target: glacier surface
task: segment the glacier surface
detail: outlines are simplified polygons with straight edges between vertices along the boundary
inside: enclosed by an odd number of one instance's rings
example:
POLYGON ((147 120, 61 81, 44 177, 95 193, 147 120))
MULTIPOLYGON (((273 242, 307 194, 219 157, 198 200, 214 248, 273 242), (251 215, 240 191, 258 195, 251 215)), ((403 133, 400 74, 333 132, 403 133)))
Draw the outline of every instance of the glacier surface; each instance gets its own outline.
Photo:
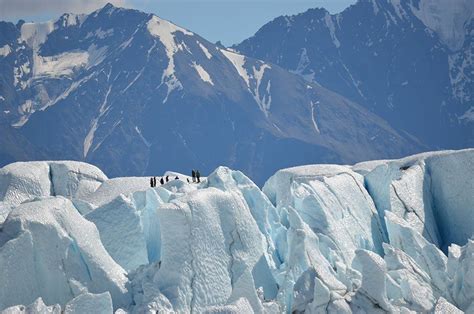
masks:
POLYGON ((184 175, 167 172, 182 178, 151 188, 147 177, 117 178, 109 179, 96 166, 69 161, 13 163, 0 170, 0 313, 171 313, 175 312, 216 313, 375 313, 398 312, 457 313, 474 311, 474 214, 474 149, 427 153, 396 160, 369 161, 352 166, 332 165, 310 165, 280 170, 271 177, 261 189, 242 173, 221 166, 199 183, 187 183, 184 175))

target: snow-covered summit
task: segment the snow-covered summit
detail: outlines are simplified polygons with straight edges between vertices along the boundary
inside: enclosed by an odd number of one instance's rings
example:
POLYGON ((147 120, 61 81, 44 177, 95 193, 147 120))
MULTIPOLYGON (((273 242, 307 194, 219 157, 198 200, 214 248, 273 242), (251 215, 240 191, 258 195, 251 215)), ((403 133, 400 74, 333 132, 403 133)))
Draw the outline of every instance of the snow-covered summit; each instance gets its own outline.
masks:
POLYGON ((241 172, 221 166, 199 183, 188 183, 185 176, 171 172, 162 175, 176 175, 181 178, 151 188, 148 177, 108 179, 95 167, 82 163, 60 162, 15 163, 0 169, 0 188, 0 210, 7 219, 0 221, 0 309, 8 313, 24 309, 36 314, 44 311, 74 313, 100 310, 107 314, 117 310, 133 313, 168 312, 225 312, 270 313, 282 312, 339 313, 470 311, 474 308, 474 292, 471 288, 473 241, 474 176, 474 149, 421 154, 398 160, 372 161, 351 166, 313 165, 283 169, 270 178, 261 190, 241 172), (57 196, 48 188, 54 186, 57 196))

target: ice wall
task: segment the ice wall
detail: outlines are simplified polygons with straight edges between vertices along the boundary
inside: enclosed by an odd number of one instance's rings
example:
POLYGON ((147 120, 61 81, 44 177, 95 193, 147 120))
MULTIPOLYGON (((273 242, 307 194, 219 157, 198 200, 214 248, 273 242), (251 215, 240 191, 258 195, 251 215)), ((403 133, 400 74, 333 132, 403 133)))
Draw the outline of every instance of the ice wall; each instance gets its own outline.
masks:
POLYGON ((364 177, 352 171, 349 167, 329 165, 317 165, 292 168, 278 171, 265 185, 263 190, 276 206, 277 211, 285 212, 293 208, 315 234, 327 236, 337 246, 346 263, 350 264, 355 255, 356 249, 362 248, 381 253, 384 234, 376 208, 370 196, 364 188, 364 177))
POLYGON ((449 245, 453 243, 463 246, 474 232, 474 216, 471 212, 474 208, 474 175, 474 149, 467 150, 426 153, 397 160, 369 162, 354 165, 353 170, 364 175, 366 187, 374 201, 380 216, 383 217, 385 211, 390 211, 406 221, 411 227, 421 234, 429 241, 446 252, 449 245))

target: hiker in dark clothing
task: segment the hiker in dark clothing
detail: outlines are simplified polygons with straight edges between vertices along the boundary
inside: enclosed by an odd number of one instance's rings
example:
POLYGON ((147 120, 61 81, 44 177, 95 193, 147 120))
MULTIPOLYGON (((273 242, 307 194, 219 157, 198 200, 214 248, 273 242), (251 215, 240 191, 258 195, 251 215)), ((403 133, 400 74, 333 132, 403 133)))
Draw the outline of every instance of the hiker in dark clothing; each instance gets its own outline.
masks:
POLYGON ((196 173, 194 169, 192 171, 192 181, 193 183, 196 182, 196 173))
POLYGON ((150 178, 150 186, 153 187, 154 187, 154 183, 153 178, 150 178))
POLYGON ((166 182, 169 182, 169 176, 166 176, 166 182))
POLYGON ((176 175, 175 180, 179 180, 179 177, 177 176, 176 175))
POLYGON ((196 172, 196 174, 197 182, 200 183, 201 182, 200 179, 200 173, 198 169, 196 172))
POLYGON ((162 177, 160 180, 161 185, 165 184, 164 183, 164 181, 162 177))
POLYGON ((153 186, 156 187, 157 183, 156 177, 153 177, 153 186))
POLYGON ((190 181, 188 177, 187 179, 187 183, 190 183, 190 181))

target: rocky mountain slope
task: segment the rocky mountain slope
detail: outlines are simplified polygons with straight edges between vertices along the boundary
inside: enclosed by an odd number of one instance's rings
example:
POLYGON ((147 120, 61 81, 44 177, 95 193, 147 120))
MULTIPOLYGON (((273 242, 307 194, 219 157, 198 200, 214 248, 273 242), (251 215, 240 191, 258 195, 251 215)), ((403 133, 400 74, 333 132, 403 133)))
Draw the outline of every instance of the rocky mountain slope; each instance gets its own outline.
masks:
POLYGON ((252 37, 234 47, 243 54, 274 63, 302 76, 310 82, 316 82, 360 104, 385 119, 398 131, 405 131, 417 137, 425 144, 437 148, 449 148, 470 147, 474 146, 474 63, 473 20, 474 2, 467 0, 439 1, 435 0, 360 0, 341 13, 333 15, 323 9, 311 9, 304 13, 292 16, 282 16, 265 25, 252 37))
POLYGON ((356 103, 274 65, 224 49, 209 42, 198 35, 150 14, 108 5, 89 15, 65 14, 55 21, 43 23, 0 23, 0 121, 4 134, 0 157, 3 164, 17 160, 46 159, 63 159, 82 160, 98 165, 109 175, 133 175, 162 171, 170 167, 184 172, 196 167, 206 174, 219 165, 226 165, 245 171, 260 184, 277 169, 300 164, 319 162, 353 162, 370 159, 396 157, 427 148, 406 132, 397 132, 385 121, 356 103))

